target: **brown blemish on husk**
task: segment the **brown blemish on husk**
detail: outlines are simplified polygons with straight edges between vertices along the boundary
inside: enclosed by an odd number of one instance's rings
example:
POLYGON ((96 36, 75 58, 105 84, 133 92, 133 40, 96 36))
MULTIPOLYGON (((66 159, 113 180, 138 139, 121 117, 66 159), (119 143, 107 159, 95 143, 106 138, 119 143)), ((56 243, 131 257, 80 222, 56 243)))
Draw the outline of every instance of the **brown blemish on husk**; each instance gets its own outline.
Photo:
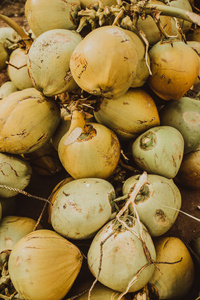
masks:
POLYGON ((174 166, 176 169, 176 160, 174 156, 172 156, 173 167, 174 166))
POLYGON ((103 209, 101 205, 99 208, 99 213, 102 213, 103 211, 103 209))
POLYGON ((169 244, 170 239, 167 239, 163 246, 163 250, 166 246, 167 247, 168 242, 169 244))
MULTIPOLYGON (((11 170, 15 173, 16 177, 20 177, 19 176, 17 172, 12 166, 12 165, 6 162, 2 162, 4 163, 0 163, 0 167, 4 166, 5 165, 9 166, 11 170)), ((5 174, 1 168, 0 171, 4 176, 5 174)))
POLYGON ((37 140, 38 142, 46 137, 46 135, 44 134, 40 136, 37 140))
POLYGON ((11 134, 12 137, 17 136, 19 136, 23 138, 27 137, 29 134, 26 130, 26 129, 23 130, 21 130, 23 131, 15 134, 11 134))
POLYGON ((81 70, 77 76, 80 79, 82 75, 86 69, 88 64, 87 60, 81 55, 83 54, 78 54, 74 53, 74 61, 78 61, 80 63, 78 64, 77 65, 76 69, 79 69, 81 67, 82 70, 81 70))
POLYGON ((66 197, 67 197, 71 194, 68 194, 63 191, 63 193, 65 196, 66 197))
POLYGON ((73 208, 78 212, 81 213, 82 211, 82 210, 78 205, 78 204, 72 201, 69 201, 69 205, 73 208))
POLYGON ((166 215, 163 210, 159 209, 157 209, 154 214, 153 219, 154 217, 155 222, 163 226, 167 226, 169 222, 169 221, 166 215))
POLYGON ((18 255, 15 261, 15 266, 18 266, 16 267, 20 266, 21 262, 21 259, 18 255))
MULTIPOLYGON (((104 151, 100 151, 98 148, 97 150, 101 155, 104 160, 105 166, 109 166, 111 165, 112 167, 113 163, 113 154, 116 158, 116 155, 119 151, 119 143, 117 137, 113 134, 111 134, 111 138, 110 147, 106 153, 104 151), (112 152, 110 152, 110 149, 112 149, 112 152)), ((120 159, 120 154, 119 157, 120 159)))

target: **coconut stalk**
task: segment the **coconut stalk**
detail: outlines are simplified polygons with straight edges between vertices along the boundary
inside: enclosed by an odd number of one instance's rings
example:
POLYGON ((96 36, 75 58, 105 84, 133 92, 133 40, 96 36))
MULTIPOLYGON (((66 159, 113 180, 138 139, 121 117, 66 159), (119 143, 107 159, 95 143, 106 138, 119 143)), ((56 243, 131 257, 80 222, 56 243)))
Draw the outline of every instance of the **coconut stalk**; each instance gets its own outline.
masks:
POLYGON ((76 104, 72 102, 70 106, 72 107, 68 109, 70 109, 71 115, 68 116, 71 117, 71 122, 69 130, 68 130, 65 142, 65 145, 68 145, 74 143, 83 132, 85 130, 87 130, 85 126, 85 114, 78 108, 76 104))
POLYGON ((27 50, 29 50, 31 46, 33 41, 31 37, 24 31, 22 27, 18 25, 15 21, 8 17, 2 14, 0 14, 0 19, 2 20, 8 25, 16 31, 21 38, 24 45, 27 50))
POLYGON ((155 19, 159 18, 159 15, 164 15, 181 19, 195 24, 200 26, 200 17, 198 14, 175 7, 167 6, 168 5, 153 4, 148 0, 129 3, 118 0, 116 6, 107 7, 106 5, 104 8, 101 2, 97 10, 87 8, 82 10, 78 12, 78 18, 80 16, 79 25, 76 31, 79 32, 87 25, 90 24, 91 28, 93 29, 99 26, 110 24, 115 25, 119 25, 123 27, 127 27, 133 30, 137 27, 137 21, 140 14, 145 19, 147 15, 151 15, 155 19), (132 21, 132 26, 129 25, 132 21))

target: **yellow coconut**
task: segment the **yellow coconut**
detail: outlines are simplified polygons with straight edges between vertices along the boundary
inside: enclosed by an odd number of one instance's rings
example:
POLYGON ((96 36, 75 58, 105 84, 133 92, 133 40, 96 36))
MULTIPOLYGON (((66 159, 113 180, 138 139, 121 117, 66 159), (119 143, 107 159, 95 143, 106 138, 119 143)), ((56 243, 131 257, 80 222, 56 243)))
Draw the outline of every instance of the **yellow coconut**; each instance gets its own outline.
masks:
POLYGON ((161 98, 165 100, 178 100, 192 87, 196 80, 199 73, 199 58, 196 52, 189 46, 182 41, 175 39, 168 39, 157 43, 153 46, 149 52, 152 75, 150 75, 148 79, 148 83, 151 89, 161 98))
POLYGON ((129 140, 135 138, 140 134, 152 127, 160 125, 160 121, 156 105, 153 99, 144 89, 140 88, 136 88, 134 89, 129 89, 125 94, 120 97, 115 98, 111 99, 104 98, 99 108, 95 112, 94 110, 94 115, 97 121, 102 124, 113 130, 121 140, 129 140))
POLYGON ((127 31, 117 26, 102 26, 90 32, 77 46, 73 52, 70 61, 70 67, 72 75, 79 86, 84 90, 93 95, 101 95, 109 98, 118 97, 124 94, 132 84, 135 77, 138 64, 138 55, 135 49, 134 42, 127 31))
POLYGON ((11 280, 18 293, 25 299, 32 299, 39 300, 43 299, 48 300, 61 300, 67 293, 71 287, 79 272, 82 264, 82 255, 76 246, 52 230, 42 229, 28 234, 18 241, 14 247, 9 258, 8 267, 11 280))
POLYGON ((27 0, 25 4, 25 15, 28 22, 29 26, 36 37, 42 33, 49 30, 54 29, 68 29, 72 30, 76 28, 76 23, 75 25, 71 17, 71 13, 73 9, 80 7, 80 1, 78 0, 75 1, 73 0, 64 1, 60 0, 27 0))
POLYGON ((156 250, 156 261, 158 264, 158 269, 155 269, 155 271, 149 282, 157 289, 159 295, 159 299, 183 299, 183 298, 191 288, 194 278, 194 264, 191 256, 189 251, 183 242, 179 238, 175 237, 160 237, 154 242, 156 250))
POLYGON ((0 151, 15 154, 22 154, 31 152, 43 146, 51 137, 59 124, 60 118, 60 110, 57 104, 53 98, 47 98, 34 88, 28 88, 21 91, 17 91, 5 97, 0 102, 0 151))

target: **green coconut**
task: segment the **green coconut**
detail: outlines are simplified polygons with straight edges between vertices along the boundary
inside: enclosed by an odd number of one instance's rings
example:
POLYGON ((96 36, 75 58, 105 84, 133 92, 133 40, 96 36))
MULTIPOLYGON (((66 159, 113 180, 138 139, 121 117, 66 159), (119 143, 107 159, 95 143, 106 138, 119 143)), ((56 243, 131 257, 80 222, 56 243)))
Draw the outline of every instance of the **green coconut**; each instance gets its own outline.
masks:
POLYGON ((184 154, 193 151, 198 145, 200 141, 200 101, 196 100, 189 97, 183 97, 178 101, 171 101, 164 106, 160 112, 160 119, 161 125, 166 126, 171 126, 177 129, 182 135, 184 139, 184 154))
POLYGON ((141 169, 146 171, 151 174, 155 174, 163 176, 167 178, 174 178, 178 172, 181 164, 184 152, 184 140, 182 135, 176 128, 169 126, 158 126, 150 129, 146 131, 138 137, 135 140, 132 145, 132 154, 134 159, 136 163, 141 169))

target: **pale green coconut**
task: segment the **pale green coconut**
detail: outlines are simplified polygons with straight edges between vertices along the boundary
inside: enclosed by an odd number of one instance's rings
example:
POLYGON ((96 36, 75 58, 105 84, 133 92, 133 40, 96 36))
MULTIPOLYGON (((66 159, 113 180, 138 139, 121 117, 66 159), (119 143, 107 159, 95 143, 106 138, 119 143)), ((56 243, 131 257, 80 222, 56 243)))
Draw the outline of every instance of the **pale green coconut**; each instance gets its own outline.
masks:
MULTIPOLYGON (((99 282, 97 282, 93 288, 91 292, 91 296, 90 299, 93 300, 103 300, 101 299, 108 300, 118 300, 120 293, 110 289, 99 282)), ((82 295, 78 297, 77 296, 77 300, 88 300, 88 298, 89 292, 87 292, 82 295)), ((122 296, 121 300, 125 300, 126 299, 125 296, 122 296)))
POLYGON ((67 91, 67 92, 77 88, 77 85, 74 80, 71 74, 69 66, 69 62, 73 51, 78 44, 82 41, 82 37, 74 31, 65 29, 53 29, 45 32, 35 39, 29 51, 28 56, 28 64, 29 74, 33 83, 34 87, 40 91, 47 96, 53 96, 67 91))
POLYGON ((5 153, 0 153, 0 181, 1 185, 0 190, 0 197, 8 198, 14 196, 18 194, 18 190, 16 189, 24 190, 26 186, 28 186, 29 183, 31 178, 32 172, 32 170, 28 162, 24 160, 21 156, 5 153), (2 186, 4 185, 11 188, 10 190, 8 190, 10 189, 2 186))
POLYGON ((10 79, 17 88, 18 90, 22 90, 28 88, 33 87, 33 84, 31 80, 28 72, 27 59, 27 51, 21 48, 16 48, 11 54, 9 58, 9 63, 7 68, 7 72, 10 79))
POLYGON ((141 235, 146 247, 147 247, 152 260, 156 259, 154 244, 149 233, 146 228, 141 222, 140 225, 136 219, 130 216, 122 219, 130 229, 130 231, 120 224, 117 220, 113 220, 107 223, 95 236, 90 246, 87 257, 88 265, 90 270, 95 277, 97 277, 100 267, 101 272, 100 272, 97 280, 109 288, 119 292, 125 292, 128 287, 128 292, 132 292, 137 291, 145 286, 153 275, 156 266, 148 260, 143 247, 144 245, 141 240, 141 235), (149 263, 146 267, 143 266, 149 263))
MULTIPOLYGON (((152 236, 159 236, 163 234, 169 230, 175 222, 182 204, 181 194, 178 188, 174 183, 172 179, 165 178, 165 177, 153 174, 148 174, 147 179, 148 183, 144 185, 136 197, 134 203, 129 206, 131 213, 134 213, 134 206, 137 211, 139 215, 141 222, 145 225, 152 236)), ((139 175, 134 175, 126 180, 123 185, 123 195, 131 193, 135 185, 138 181, 140 177, 139 175)))
POLYGON ((0 252, 6 250, 12 250, 17 241, 27 234, 33 231, 36 225, 36 220, 26 217, 11 215, 3 217, 0 223, 0 252))
POLYGON ((54 229, 56 231, 64 237, 74 239, 84 239, 93 237, 98 230, 107 222, 114 217, 115 208, 112 200, 115 198, 115 191, 113 186, 108 181, 98 178, 86 178, 84 179, 77 179, 62 185, 52 195, 51 200, 53 203, 51 214, 51 222, 54 229))
POLYGON ((0 71, 2 70, 7 66, 6 61, 8 61, 9 57, 9 55, 1 43, 0 45, 0 71))
POLYGON ((12 81, 8 81, 4 83, 3 83, 1 87, 0 88, 0 100, 7 96, 13 92, 17 91, 18 90, 17 88, 12 81))
POLYGON ((7 63, 6 63, 9 59, 9 57, 12 47, 13 44, 15 44, 18 38, 18 36, 17 34, 12 28, 8 27, 1 27, 0 30, 0 70, 4 69, 7 65, 7 63))
POLYGON ((181 164, 184 152, 184 140, 182 135, 176 128, 169 126, 158 126, 150 129, 146 131, 142 134, 133 142, 132 147, 132 154, 135 161, 138 166, 143 170, 147 171, 148 173, 155 174, 163 176, 167 178, 174 178, 177 174, 181 164))
POLYGON ((171 126, 177 129, 182 135, 184 139, 184 153, 190 152, 197 148, 200 142, 200 101, 196 100, 189 97, 183 97, 178 101, 171 101, 162 108, 160 112, 160 117, 161 125, 167 126, 171 126))

